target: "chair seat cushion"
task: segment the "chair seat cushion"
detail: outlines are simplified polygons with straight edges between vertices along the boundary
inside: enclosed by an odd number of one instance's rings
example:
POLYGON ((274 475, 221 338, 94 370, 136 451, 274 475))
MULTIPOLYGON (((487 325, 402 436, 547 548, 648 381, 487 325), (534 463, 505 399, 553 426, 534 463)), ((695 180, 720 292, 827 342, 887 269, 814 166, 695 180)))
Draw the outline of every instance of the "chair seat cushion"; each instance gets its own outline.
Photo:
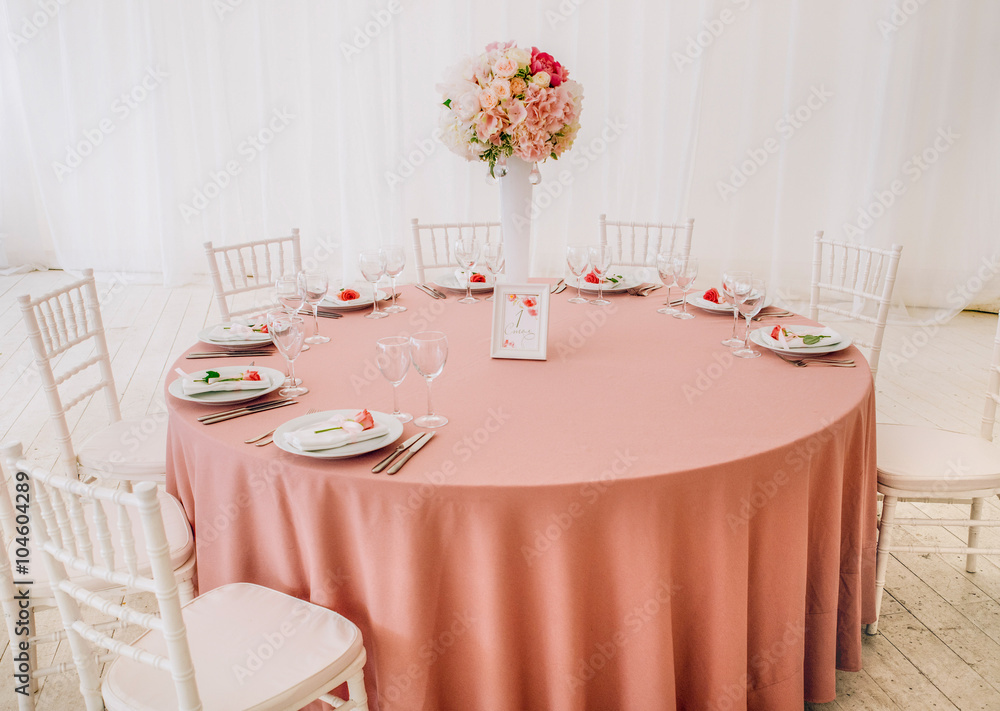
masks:
MULTIPOLYGON (((190 526, 180 502, 167 492, 159 489, 158 494, 169 550, 169 555, 174 571, 194 556, 194 542, 190 526)), ((32 579, 34 583, 31 595, 37 599, 51 596, 47 573, 40 551, 32 550, 33 537, 29 542, 32 579)), ((152 576, 141 521, 138 514, 130 515, 135 542, 137 563, 140 575, 152 576)), ((115 507, 109 504, 105 509, 117 569, 125 570, 126 566, 122 555, 121 538, 115 507)), ((119 587, 99 579, 94 578, 67 566, 67 573, 73 581, 91 590, 100 591, 119 587)), ((92 554, 96 562, 102 560, 99 545, 95 539, 92 543, 92 554)), ((14 549, 19 543, 15 540, 8 542, 8 557, 14 561, 14 549)), ((92 514, 89 504, 84 510, 84 515, 89 521, 92 514)))
POLYGON ((166 463, 167 417, 163 414, 114 422, 89 437, 77 451, 77 458, 80 466, 89 472, 102 477, 136 480, 161 480, 165 479, 166 463))
POLYGON ((933 494, 947 494, 1000 488, 1000 448, 980 437, 925 427, 885 424, 877 424, 877 450, 878 484, 895 490, 933 494))
MULTIPOLYGON (((314 692, 333 690, 327 683, 344 671, 363 649, 361 634, 355 625, 339 614, 273 590, 245 582, 219 587, 195 599, 182 608, 199 694, 205 711, 283 709, 314 692)), ((176 710, 178 706, 170 674, 120 656, 110 665, 101 688, 108 711, 176 710)), ((165 656, 166 646, 161 632, 149 630, 133 643, 138 647, 165 656)))

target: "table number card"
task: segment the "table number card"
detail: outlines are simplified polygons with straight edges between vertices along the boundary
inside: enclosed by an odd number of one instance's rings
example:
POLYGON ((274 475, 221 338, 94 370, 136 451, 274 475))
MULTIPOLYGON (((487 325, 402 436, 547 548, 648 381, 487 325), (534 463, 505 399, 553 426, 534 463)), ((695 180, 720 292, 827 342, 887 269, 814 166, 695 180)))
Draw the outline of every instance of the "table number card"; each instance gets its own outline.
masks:
POLYGON ((547 351, 547 337, 549 313, 549 287, 545 284, 499 284, 495 287, 491 355, 494 358, 534 359, 545 360, 547 351))

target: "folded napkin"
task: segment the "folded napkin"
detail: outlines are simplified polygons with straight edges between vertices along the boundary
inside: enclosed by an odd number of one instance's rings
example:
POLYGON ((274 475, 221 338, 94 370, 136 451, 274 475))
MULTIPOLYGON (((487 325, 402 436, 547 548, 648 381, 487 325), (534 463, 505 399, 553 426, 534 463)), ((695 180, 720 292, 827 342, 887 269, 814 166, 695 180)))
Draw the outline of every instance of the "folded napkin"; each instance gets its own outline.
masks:
POLYGON ((330 449, 379 437, 388 434, 388 427, 376 421, 370 429, 364 430, 362 424, 337 415, 331 418, 302 429, 284 433, 286 442, 303 451, 310 451, 330 449))
POLYGON ((472 270, 468 271, 460 269, 455 271, 455 275, 458 285, 465 286, 471 277, 475 274, 481 275, 484 281, 476 281, 470 282, 474 285, 488 286, 492 281, 488 275, 482 272, 476 272, 472 270))
POLYGON ((182 380, 182 390, 184 394, 191 395, 215 392, 237 391, 242 390, 265 389, 272 385, 267 375, 260 374, 260 380, 240 380, 218 379, 209 378, 209 382, 204 382, 204 376, 197 380, 191 376, 185 376, 182 380))
POLYGON ((261 333, 246 325, 238 323, 233 323, 226 325, 217 325, 209 334, 209 338, 214 341, 236 341, 251 340, 270 341, 270 335, 267 333, 261 333))
POLYGON ((840 342, 836 332, 829 328, 824 327, 796 326, 794 332, 780 326, 775 326, 772 330, 771 337, 778 342, 779 346, 783 349, 805 348, 830 345, 840 342))

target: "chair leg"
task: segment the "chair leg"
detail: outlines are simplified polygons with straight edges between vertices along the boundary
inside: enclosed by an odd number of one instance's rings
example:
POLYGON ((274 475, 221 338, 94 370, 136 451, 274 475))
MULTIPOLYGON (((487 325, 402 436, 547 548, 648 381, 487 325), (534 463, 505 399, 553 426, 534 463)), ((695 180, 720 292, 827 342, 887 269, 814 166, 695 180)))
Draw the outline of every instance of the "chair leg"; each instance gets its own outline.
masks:
POLYGON ((883 500, 882 513, 878 528, 878 548, 876 564, 876 621, 867 626, 867 634, 872 635, 877 634, 882 599, 885 583, 887 565, 890 556, 887 549, 891 541, 894 517, 897 501, 897 497, 885 495, 883 500))
POLYGON ((355 708, 359 711, 369 711, 365 687, 363 671, 360 671, 347 681, 350 701, 355 704, 355 708))
MULTIPOLYGON (((984 498, 974 498, 971 505, 970 515, 970 519, 974 521, 982 519, 982 513, 984 502, 984 498)), ((970 526, 968 536, 968 548, 974 548, 978 547, 978 542, 980 527, 976 526, 970 526)), ((966 567, 967 572, 974 573, 977 571, 977 561, 978 555, 968 553, 966 567)))
POLYGON ((183 605, 193 600, 194 598, 194 592, 193 583, 191 579, 178 582, 178 592, 180 604, 183 605))

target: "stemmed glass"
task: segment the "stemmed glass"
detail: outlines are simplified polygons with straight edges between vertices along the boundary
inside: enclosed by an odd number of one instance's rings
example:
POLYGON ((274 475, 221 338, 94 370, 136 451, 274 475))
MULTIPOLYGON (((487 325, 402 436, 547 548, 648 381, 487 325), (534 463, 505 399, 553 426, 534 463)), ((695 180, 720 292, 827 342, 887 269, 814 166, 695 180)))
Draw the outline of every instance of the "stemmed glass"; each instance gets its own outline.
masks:
POLYGON ((590 256, 588 247, 574 246, 569 246, 567 249, 567 265, 570 271, 578 280, 578 295, 568 300, 569 303, 589 303, 590 300, 582 296, 582 279, 587 270, 590 265, 590 256))
POLYGON ((297 380, 294 373, 294 361, 298 356, 302 349, 305 333, 304 319, 299 316, 273 311, 269 315, 269 333, 273 342, 288 364, 288 379, 293 383, 278 390, 280 396, 287 397, 295 397, 308 393, 308 388, 294 384, 297 380))
POLYGON ((683 319, 690 319, 694 318, 694 314, 689 313, 686 308, 687 304, 686 297, 687 293, 691 290, 698 273, 698 262, 696 258, 688 257, 678 257, 674 259, 674 278, 675 282, 682 292, 683 304, 683 311, 672 314, 674 318, 683 319))
MULTIPOLYGON (((287 275, 278 277, 275 284, 276 297, 279 304, 283 306, 287 313, 292 314, 298 314, 305 303, 306 297, 305 291, 298 275, 287 275)), ((309 345, 303 345, 301 350, 309 350, 309 345)))
POLYGON ((612 249, 607 245, 600 245, 598 246, 589 248, 589 257, 590 265, 599 280, 598 289, 598 298, 588 302, 595 305, 604 305, 612 303, 603 297, 603 288, 605 276, 610 268, 612 259, 612 249))
POLYGON ((474 303, 479 301, 471 293, 471 271, 475 266, 479 259, 479 245, 473 240, 466 240, 460 239, 455 242, 453 247, 456 260, 459 266, 465 270, 465 275, 467 287, 467 295, 462 299, 457 303, 474 303))
POLYGON ((405 312, 408 308, 396 305, 396 279, 402 272, 405 266, 405 249, 401 246, 392 246, 384 248, 386 261, 385 274, 389 276, 391 280, 392 292, 392 304, 384 310, 387 313, 398 313, 405 312))
POLYGON ((364 279, 369 282, 372 286, 373 311, 365 316, 365 318, 374 319, 384 318, 390 314, 378 310, 378 297, 377 284, 380 278, 386 273, 386 256, 383 250, 362 251, 358 258, 359 267, 364 279))
POLYGON ((434 413, 431 397, 431 381, 440 375, 446 362, 448 350, 447 336, 443 333, 431 331, 415 333, 410 339, 412 362, 417 371, 427 381, 428 401, 428 414, 415 418, 414 424, 421 427, 432 428, 440 427, 448 423, 447 418, 434 413))
POLYGON ((737 337, 737 328, 739 312, 735 299, 736 295, 745 296, 749 290, 752 273, 745 271, 732 271, 728 270, 722 273, 723 296, 726 302, 732 305, 734 318, 732 336, 720 343, 734 348, 743 345, 743 340, 737 337))
MULTIPOLYGON (((487 243, 482 250, 482 257, 485 269, 489 272, 495 290, 496 286, 496 276, 504 264, 502 243, 487 243)), ((489 301, 493 300, 492 294, 484 300, 489 301)))
POLYGON ((669 315, 677 314, 678 310, 670 305, 670 289, 676 284, 675 277, 675 258, 671 251, 660 252, 657 256, 656 265, 660 277, 667 289, 667 300, 664 306, 656 311, 659 313, 669 315))
POLYGON ((761 279, 749 279, 749 289, 745 289, 745 294, 736 293, 734 299, 740 312, 746 318, 746 329, 742 348, 733 351, 733 355, 743 358, 755 358, 760 357, 761 353, 750 346, 749 340, 752 320, 761 310, 765 301, 766 293, 766 282, 761 279))
POLYGON ((411 363, 410 346, 410 339, 402 336, 394 336, 380 339, 376 342, 376 363, 383 376, 392 384, 393 392, 393 416, 403 423, 410 422, 413 418, 411 414, 400 412, 398 404, 398 387, 405 379, 411 363))
POLYGON ((330 342, 330 338, 319 334, 318 319, 318 304, 326 296, 329 286, 328 276, 321 272, 305 271, 299 273, 300 286, 304 295, 304 301, 311 306, 314 319, 313 335, 306 338, 305 342, 311 344, 318 344, 330 342))

